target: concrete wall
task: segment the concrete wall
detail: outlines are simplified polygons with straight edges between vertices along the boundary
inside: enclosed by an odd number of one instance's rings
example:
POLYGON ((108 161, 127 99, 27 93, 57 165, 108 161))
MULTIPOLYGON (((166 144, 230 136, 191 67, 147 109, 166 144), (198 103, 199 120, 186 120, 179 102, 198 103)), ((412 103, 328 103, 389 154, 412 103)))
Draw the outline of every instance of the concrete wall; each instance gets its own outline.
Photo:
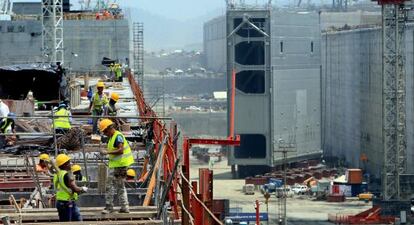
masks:
POLYGON ((345 26, 345 25, 349 26, 372 25, 381 25, 381 11, 374 12, 358 11, 353 12, 321 12, 321 29, 323 30, 335 28, 340 28, 345 26))
POLYGON ((226 72, 226 16, 219 16, 205 23, 203 29, 203 38, 205 61, 205 66, 210 70, 217 72, 226 72))
MULTIPOLYGON (((291 12, 275 12, 272 14, 271 40, 272 64, 272 82, 271 89, 273 94, 272 101, 272 120, 273 124, 272 135, 275 145, 271 148, 275 150, 280 150, 277 143, 281 137, 285 142, 290 142, 296 145, 295 152, 287 154, 293 160, 311 158, 321 154, 321 124, 320 109, 321 104, 320 99, 321 95, 320 90, 320 74, 321 68, 319 20, 319 14, 311 12, 307 14, 291 12)), ((274 164, 281 164, 281 153, 273 152, 273 158, 274 164)))
MULTIPOLYGON (((73 71, 82 70, 93 70, 104 69, 100 66, 103 56, 124 61, 129 56, 129 29, 127 20, 108 20, 104 21, 88 20, 64 20, 64 27, 65 67, 72 67, 73 71), (78 57, 74 57, 72 53, 77 53, 78 57)), ((6 65, 23 63, 38 62, 42 62, 41 51, 42 41, 41 32, 41 21, 27 20, 25 21, 0 21, 0 50, 2 53, 0 56, 0 65, 6 65)))
MULTIPOLYGON (((382 130, 382 57, 381 29, 359 29, 348 31, 330 33, 322 35, 322 62, 323 66, 322 81, 322 88, 323 96, 322 100, 323 136, 323 148, 326 156, 344 158, 350 166, 366 168, 371 175, 379 178, 383 161, 382 130), (365 166, 360 160, 361 154, 367 154, 368 161, 365 166)), ((406 33, 405 52, 406 50, 407 100, 407 159, 409 172, 413 172, 413 150, 414 145, 413 140, 414 117, 413 100, 413 81, 413 26, 409 26, 406 33)))

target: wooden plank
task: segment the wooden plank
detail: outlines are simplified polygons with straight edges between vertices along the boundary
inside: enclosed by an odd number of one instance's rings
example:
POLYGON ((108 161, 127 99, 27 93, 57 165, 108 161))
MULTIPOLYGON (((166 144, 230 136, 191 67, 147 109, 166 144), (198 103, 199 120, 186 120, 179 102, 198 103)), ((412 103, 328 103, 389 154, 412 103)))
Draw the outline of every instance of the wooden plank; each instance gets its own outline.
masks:
MULTIPOLYGON (((109 220, 126 219, 146 219, 155 217, 157 212, 155 211, 143 211, 139 212, 121 213, 116 212, 111 214, 103 214, 95 212, 81 212, 83 220, 106 220, 111 219, 109 220)), ((43 213, 23 213, 21 214, 23 222, 30 221, 58 221, 58 212, 45 212, 43 213)), ((10 213, 3 216, 9 216, 10 220, 18 221, 19 217, 19 213, 10 213)))
MULTIPOLYGON (((22 209, 22 213, 38 213, 51 212, 55 212, 57 211, 56 208, 46 208, 38 209, 40 208, 36 208, 34 209, 22 209)), ((158 207, 154 206, 130 206, 129 209, 131 212, 140 211, 156 211, 158 207)), ((80 207, 80 211, 83 212, 98 212, 102 211, 104 207, 80 207)), ((1 214, 6 213, 15 213, 15 209, 0 209, 0 212, 1 214)), ((115 210, 119 210, 121 208, 119 207, 114 207, 115 210)))

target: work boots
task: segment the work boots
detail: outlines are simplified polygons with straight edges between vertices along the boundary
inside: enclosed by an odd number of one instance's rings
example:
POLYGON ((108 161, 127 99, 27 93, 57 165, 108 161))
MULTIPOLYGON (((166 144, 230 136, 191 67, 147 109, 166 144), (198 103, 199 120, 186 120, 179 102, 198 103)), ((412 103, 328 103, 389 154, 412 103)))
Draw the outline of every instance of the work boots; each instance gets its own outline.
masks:
POLYGON ((114 209, 112 205, 107 204, 101 213, 103 214, 107 214, 115 212, 114 211, 114 209))
POLYGON ((128 208, 126 208, 122 207, 119 211, 119 213, 129 213, 130 212, 128 208))

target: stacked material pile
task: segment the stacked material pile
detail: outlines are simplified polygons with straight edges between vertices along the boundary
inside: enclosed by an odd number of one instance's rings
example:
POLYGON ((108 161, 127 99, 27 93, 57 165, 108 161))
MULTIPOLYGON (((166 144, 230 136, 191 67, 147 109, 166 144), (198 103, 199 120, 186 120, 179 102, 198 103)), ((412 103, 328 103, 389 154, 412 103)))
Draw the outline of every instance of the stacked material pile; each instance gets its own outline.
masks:
POLYGON ((51 122, 47 120, 16 120, 16 132, 34 133, 36 132, 47 133, 51 132, 51 122))
POLYGON ((80 149, 82 145, 81 141, 85 134, 84 130, 80 128, 71 128, 66 134, 58 138, 57 143, 57 145, 59 149, 74 150, 78 150, 80 149))

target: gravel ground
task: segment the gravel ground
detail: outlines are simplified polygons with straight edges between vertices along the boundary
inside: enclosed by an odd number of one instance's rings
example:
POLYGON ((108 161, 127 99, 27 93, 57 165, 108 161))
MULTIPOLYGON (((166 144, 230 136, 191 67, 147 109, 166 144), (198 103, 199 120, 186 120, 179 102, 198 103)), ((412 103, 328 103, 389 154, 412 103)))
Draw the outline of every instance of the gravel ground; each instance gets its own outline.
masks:
MULTIPOLYGON (((307 196, 297 196, 297 195, 287 199, 287 215, 289 223, 287 224, 298 224, 317 225, 332 224, 328 222, 328 214, 356 214, 370 208, 372 203, 365 203, 355 199, 340 203, 331 203, 324 201, 316 201, 307 196)), ((259 200, 262 203, 261 208, 262 213, 266 211, 265 199, 264 198, 260 191, 256 191, 254 195, 246 195, 242 193, 242 187, 244 184, 244 179, 231 179, 230 167, 227 165, 227 161, 225 160, 215 164, 213 168, 214 178, 214 187, 213 191, 214 199, 230 199, 230 207, 233 208, 237 207, 242 208, 243 212, 255 212, 254 204, 255 200, 259 200)), ((278 217, 278 200, 273 194, 268 203, 270 221, 269 224, 276 224, 276 220, 278 217)), ((190 174, 192 179, 198 179, 198 169, 208 167, 208 165, 200 163, 195 159, 191 159, 191 169, 190 174)))

